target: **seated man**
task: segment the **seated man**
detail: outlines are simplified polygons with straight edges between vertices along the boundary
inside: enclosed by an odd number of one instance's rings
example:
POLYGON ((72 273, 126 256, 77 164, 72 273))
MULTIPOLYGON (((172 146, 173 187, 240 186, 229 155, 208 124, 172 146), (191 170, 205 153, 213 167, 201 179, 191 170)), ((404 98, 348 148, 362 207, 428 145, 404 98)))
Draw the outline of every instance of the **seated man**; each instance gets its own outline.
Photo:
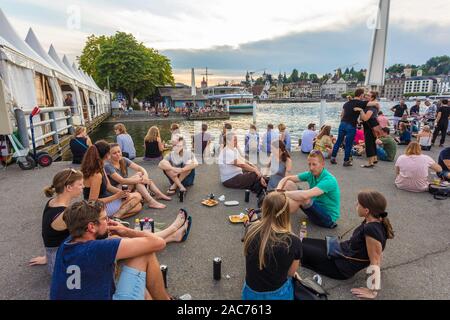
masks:
POLYGON ((263 176, 257 166, 254 165, 241 157, 238 149, 236 148, 237 138, 233 132, 230 131, 226 133, 226 145, 221 151, 218 158, 221 182, 225 187, 235 189, 248 189, 255 193, 259 194, 263 189, 267 187, 267 184, 263 176))
POLYGON ((173 149, 159 164, 159 168, 163 170, 164 173, 168 178, 171 185, 167 193, 169 195, 175 195, 178 188, 182 192, 186 192, 186 187, 194 185, 195 173, 195 169, 198 165, 198 162, 195 156, 191 151, 187 150, 184 138, 181 136, 177 136, 177 142, 174 144, 173 149))
POLYGON ((443 171, 440 175, 441 177, 442 178, 448 181, 450 181, 450 147, 445 148, 447 149, 442 150, 442 151, 439 156, 438 164, 442 167, 443 171))
POLYGON ((308 125, 308 129, 304 131, 302 135, 301 152, 305 154, 309 154, 314 148, 314 141, 318 134, 316 131, 314 122, 308 125))
POLYGON ((302 173, 297 176, 290 176, 281 180, 278 186, 277 190, 285 190, 287 196, 297 202, 298 205, 308 217, 311 222, 319 226, 332 229, 337 227, 336 223, 340 217, 340 190, 336 179, 325 167, 325 160, 321 151, 313 150, 308 157, 308 163, 310 171, 302 173), (310 190, 299 190, 296 184, 302 181, 309 182, 310 190))
POLYGON ((164 283, 156 253, 164 249, 167 241, 152 233, 138 231, 124 227, 116 222, 109 221, 104 206, 102 202, 92 202, 80 201, 72 205, 65 211, 63 219, 70 233, 70 237, 64 241, 57 252, 50 293, 51 300, 165 300, 171 299, 164 287, 164 283), (114 286, 114 272, 116 260, 122 260, 123 264, 117 284, 114 286), (109 233, 116 237, 108 238, 109 233))
POLYGON ((378 159, 382 161, 393 162, 395 159, 396 154, 397 150, 397 146, 396 142, 390 135, 390 129, 386 127, 382 129, 382 136, 376 141, 377 147, 377 155, 378 159))

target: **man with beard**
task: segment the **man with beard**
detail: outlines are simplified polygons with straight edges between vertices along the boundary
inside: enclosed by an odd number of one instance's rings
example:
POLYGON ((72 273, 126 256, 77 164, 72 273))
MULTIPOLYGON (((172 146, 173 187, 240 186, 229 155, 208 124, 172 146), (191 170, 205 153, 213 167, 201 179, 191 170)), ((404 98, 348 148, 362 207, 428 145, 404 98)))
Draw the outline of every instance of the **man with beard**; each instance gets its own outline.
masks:
POLYGON ((97 201, 93 202, 82 201, 73 204, 66 211, 63 218, 70 233, 69 238, 65 240, 58 250, 51 284, 50 297, 53 300, 137 300, 151 299, 158 300, 169 300, 170 297, 165 290, 162 275, 156 253, 164 249, 166 245, 165 240, 151 233, 128 229, 117 223, 109 220, 102 202, 97 201), (114 279, 115 263, 120 260, 123 262, 119 279, 115 286, 114 279))

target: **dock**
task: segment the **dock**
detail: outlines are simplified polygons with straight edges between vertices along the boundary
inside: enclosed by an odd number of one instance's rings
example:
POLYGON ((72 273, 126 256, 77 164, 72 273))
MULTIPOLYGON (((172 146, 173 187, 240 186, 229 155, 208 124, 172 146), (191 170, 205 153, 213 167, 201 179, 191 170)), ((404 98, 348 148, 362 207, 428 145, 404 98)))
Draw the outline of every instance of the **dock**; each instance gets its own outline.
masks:
MULTIPOLYGON (((366 162, 363 158, 355 159, 353 168, 342 168, 342 155, 339 166, 326 165, 338 179, 341 191, 341 219, 336 230, 327 230, 308 224, 308 237, 323 239, 327 236, 341 234, 359 222, 355 207, 357 192, 363 189, 372 188, 382 192, 388 200, 389 217, 396 233, 395 239, 388 241, 383 256, 381 290, 378 300, 397 300, 412 299, 442 300, 450 298, 450 287, 447 282, 450 277, 450 235, 448 231, 450 206, 450 201, 437 201, 428 193, 416 194, 398 190, 394 184, 394 164, 382 162, 373 170, 361 169, 360 165, 366 162)), ((220 184, 218 165, 201 165, 197 170, 195 185, 189 189, 184 203, 179 203, 178 199, 168 202, 165 210, 144 210, 136 217, 152 217, 158 222, 169 224, 176 218, 178 208, 186 208, 193 218, 193 225, 188 241, 182 244, 170 244, 158 257, 160 263, 168 266, 168 290, 170 294, 179 295, 186 293, 199 300, 240 299, 245 273, 245 262, 242 243, 243 227, 239 225, 231 225, 228 221, 228 215, 239 214, 244 208, 255 206, 257 200, 253 194, 249 204, 244 203, 244 191, 226 189, 220 184), (222 204, 214 208, 203 207, 199 202, 212 192, 217 196, 225 195, 227 200, 237 200, 241 204, 237 207, 226 207, 222 204), (216 256, 222 258, 222 281, 213 281, 213 260, 216 256)), ((50 183, 53 175, 60 170, 71 166, 70 162, 56 162, 49 168, 23 171, 14 165, 0 171, 0 199, 2 203, 0 233, 0 288, 0 299, 48 300, 50 278, 45 267, 28 267, 29 258, 44 254, 41 234, 42 211, 47 201, 41 190, 50 183)), ((331 300, 353 299, 350 289, 354 287, 363 287, 366 283, 366 275, 361 272, 349 281, 336 281, 324 277, 324 286, 330 293, 331 300)), ((138 164, 144 166, 160 188, 165 191, 169 185, 163 173, 157 168, 137 159, 138 164)), ((306 155, 293 153, 294 173, 307 170, 306 155)), ((293 231, 298 234, 300 222, 307 218, 300 211, 292 217, 293 231)), ((310 277, 314 274, 307 269, 299 268, 300 275, 310 277)), ((437 160, 439 147, 426 154, 437 160)), ((404 147, 399 147, 399 155, 404 153, 404 147)))

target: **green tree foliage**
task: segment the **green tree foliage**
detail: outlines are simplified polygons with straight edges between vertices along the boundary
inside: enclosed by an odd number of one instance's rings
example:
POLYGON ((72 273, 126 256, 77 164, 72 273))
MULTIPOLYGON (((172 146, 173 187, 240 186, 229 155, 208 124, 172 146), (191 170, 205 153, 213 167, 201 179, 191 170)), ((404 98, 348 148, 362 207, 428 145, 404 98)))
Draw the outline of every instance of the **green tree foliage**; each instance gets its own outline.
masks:
POLYGON ((166 85, 174 85, 174 79, 170 60, 153 49, 146 47, 135 39, 133 35, 121 32, 117 32, 114 36, 108 37, 102 36, 100 37, 90 36, 79 60, 82 69, 93 76, 97 83, 102 87, 106 87, 108 79, 112 91, 120 91, 125 93, 129 98, 131 103, 135 97, 143 98, 154 93, 157 86, 166 85))
POLYGON ((299 77, 299 71, 297 69, 293 69, 291 76, 288 79, 288 81, 289 83, 298 82, 300 78, 299 77))
POLYGON ((318 78, 317 74, 310 74, 309 76, 309 80, 314 83, 318 83, 319 82, 319 78, 318 78))
POLYGON ((306 72, 302 72, 300 75, 300 80, 303 81, 307 81, 309 76, 310 75, 306 72))

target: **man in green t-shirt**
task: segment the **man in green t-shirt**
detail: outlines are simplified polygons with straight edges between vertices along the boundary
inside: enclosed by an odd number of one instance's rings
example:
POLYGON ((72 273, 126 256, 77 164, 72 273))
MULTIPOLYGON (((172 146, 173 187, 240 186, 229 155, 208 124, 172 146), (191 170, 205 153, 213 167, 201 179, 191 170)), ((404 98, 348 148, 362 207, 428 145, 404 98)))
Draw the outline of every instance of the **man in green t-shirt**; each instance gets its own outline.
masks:
POLYGON ((393 162, 395 159, 397 151, 397 144, 394 139, 390 136, 390 129, 388 128, 383 128, 382 131, 382 135, 376 142, 378 146, 377 147, 377 155, 378 159, 382 161, 393 162))
POLYGON ((325 160, 323 154, 319 151, 315 150, 310 153, 308 159, 309 171, 295 176, 290 176, 281 180, 278 186, 277 190, 285 190, 287 197, 293 200, 303 211, 308 217, 311 222, 319 226, 332 229, 337 227, 336 223, 340 217, 340 191, 338 183, 336 179, 325 167, 325 160), (297 183, 302 182, 308 182, 310 190, 298 190, 297 183))

